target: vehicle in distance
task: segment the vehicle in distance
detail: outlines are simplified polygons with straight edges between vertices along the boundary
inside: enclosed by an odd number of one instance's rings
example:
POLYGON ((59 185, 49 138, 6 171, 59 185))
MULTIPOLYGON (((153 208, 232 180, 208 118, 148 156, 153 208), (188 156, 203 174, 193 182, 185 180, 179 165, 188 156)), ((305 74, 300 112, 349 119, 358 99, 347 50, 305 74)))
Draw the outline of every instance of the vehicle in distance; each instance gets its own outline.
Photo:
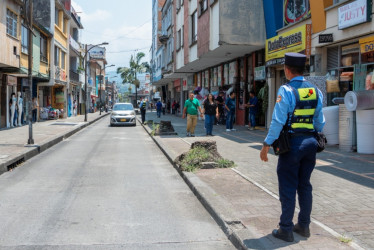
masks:
POLYGON ((134 108, 132 104, 130 103, 116 103, 113 107, 110 117, 110 124, 111 126, 120 125, 131 125, 135 126, 136 124, 136 117, 134 108))

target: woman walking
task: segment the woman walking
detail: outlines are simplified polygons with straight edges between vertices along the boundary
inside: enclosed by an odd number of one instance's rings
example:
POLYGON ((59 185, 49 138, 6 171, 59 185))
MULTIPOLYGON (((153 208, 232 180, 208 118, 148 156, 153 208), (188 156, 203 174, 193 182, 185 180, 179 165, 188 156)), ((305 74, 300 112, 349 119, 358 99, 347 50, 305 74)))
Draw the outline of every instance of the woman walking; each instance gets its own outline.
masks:
POLYGON ((205 100, 203 104, 204 107, 205 121, 206 135, 209 136, 213 136, 212 132, 213 128, 213 125, 215 120, 215 116, 216 116, 218 120, 219 114, 218 106, 212 94, 210 93, 205 100))

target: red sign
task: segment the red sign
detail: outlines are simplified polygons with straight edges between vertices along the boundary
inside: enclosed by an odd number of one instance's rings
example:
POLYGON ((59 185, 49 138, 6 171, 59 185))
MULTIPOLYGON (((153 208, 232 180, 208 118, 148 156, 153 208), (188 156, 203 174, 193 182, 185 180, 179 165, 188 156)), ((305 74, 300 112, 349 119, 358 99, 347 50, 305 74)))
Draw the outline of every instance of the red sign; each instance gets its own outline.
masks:
POLYGON ((180 87, 180 79, 176 80, 172 83, 175 85, 173 85, 175 88, 180 87))

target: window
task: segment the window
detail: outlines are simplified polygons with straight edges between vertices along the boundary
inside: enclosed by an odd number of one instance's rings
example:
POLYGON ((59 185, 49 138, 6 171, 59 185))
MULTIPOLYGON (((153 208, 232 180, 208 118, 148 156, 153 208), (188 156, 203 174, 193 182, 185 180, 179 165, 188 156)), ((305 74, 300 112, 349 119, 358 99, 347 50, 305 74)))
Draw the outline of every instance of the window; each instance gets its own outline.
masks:
POLYGON ((8 9, 7 10, 7 18, 6 16, 7 24, 7 34, 13 36, 13 37, 17 37, 17 22, 18 18, 16 14, 8 9))
POLYGON ((195 43, 197 40, 197 12, 195 11, 191 16, 191 44, 195 43))
POLYGON ((182 29, 178 30, 177 35, 177 49, 178 51, 181 47, 181 38, 182 40, 181 35, 181 30, 182 29))
POLYGON ((176 1, 177 5, 177 10, 179 10, 183 5, 184 1, 182 0, 178 0, 176 1))
POLYGON ((55 23, 58 27, 59 23, 59 10, 57 9, 55 9, 55 23))
POLYGON ((65 69, 65 63, 66 53, 62 51, 61 52, 61 68, 64 69, 65 69))
POLYGON ((28 30, 22 23, 21 30, 21 49, 22 53, 26 53, 27 55, 28 51, 28 30))
POLYGON ((40 34, 40 60, 47 63, 48 62, 47 55, 47 37, 42 34, 40 34))
POLYGON ((183 47, 184 43, 184 24, 181 29, 181 47, 183 47))
POLYGON ((67 23, 65 18, 63 18, 62 23, 62 27, 63 33, 65 33, 66 35, 67 30, 66 32, 67 28, 67 23))
POLYGON ((59 66, 60 64, 60 50, 59 48, 55 46, 55 51, 54 55, 55 59, 54 57, 55 61, 54 59, 55 63, 55 66, 59 66))
POLYGON ((199 3, 200 11, 200 15, 206 11, 208 7, 208 0, 201 0, 199 3))

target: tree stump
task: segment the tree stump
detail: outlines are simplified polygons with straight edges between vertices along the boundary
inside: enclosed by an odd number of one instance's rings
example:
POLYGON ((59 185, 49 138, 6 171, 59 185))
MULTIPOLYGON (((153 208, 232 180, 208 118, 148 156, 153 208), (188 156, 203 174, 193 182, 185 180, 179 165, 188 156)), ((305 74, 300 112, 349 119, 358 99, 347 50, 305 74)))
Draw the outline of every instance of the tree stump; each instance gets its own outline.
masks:
POLYGON ((191 149, 192 149, 196 147, 201 147, 206 149, 207 151, 211 153, 213 157, 217 159, 222 158, 218 152, 217 149, 216 141, 206 140, 208 141, 197 141, 193 143, 192 142, 191 149))

